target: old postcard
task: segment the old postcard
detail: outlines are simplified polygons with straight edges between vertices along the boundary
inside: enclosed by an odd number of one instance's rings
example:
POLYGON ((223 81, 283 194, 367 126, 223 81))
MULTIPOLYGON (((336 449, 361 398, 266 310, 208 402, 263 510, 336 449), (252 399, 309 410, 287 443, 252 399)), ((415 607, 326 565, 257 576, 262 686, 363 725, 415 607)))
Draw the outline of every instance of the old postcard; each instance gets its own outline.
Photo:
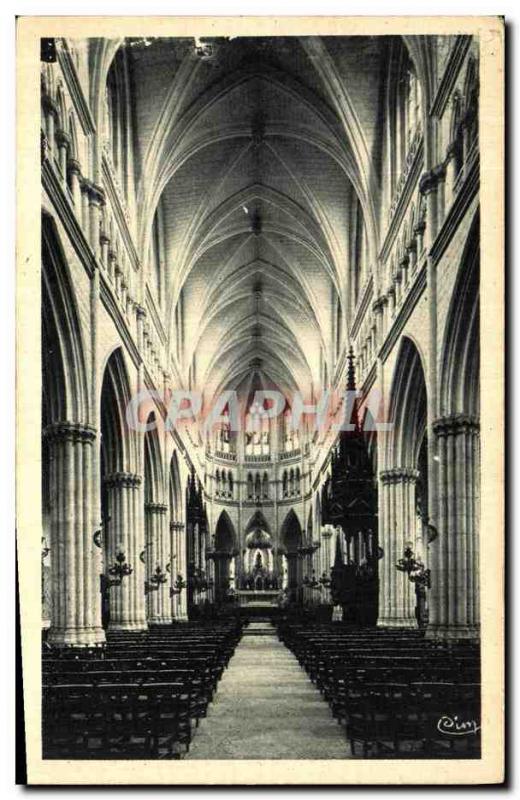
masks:
POLYGON ((504 25, 496 17, 195 18, 23 17, 18 20, 18 359, 17 534, 28 778, 30 784, 483 784, 503 781, 503 549, 504 25))

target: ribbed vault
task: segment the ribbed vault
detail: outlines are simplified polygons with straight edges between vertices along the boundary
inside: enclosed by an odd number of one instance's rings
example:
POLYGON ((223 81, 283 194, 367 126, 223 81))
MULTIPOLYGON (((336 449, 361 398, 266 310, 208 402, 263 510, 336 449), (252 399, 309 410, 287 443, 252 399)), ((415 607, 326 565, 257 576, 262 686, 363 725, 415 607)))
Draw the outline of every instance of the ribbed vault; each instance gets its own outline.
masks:
POLYGON ((126 44, 136 96, 135 125, 139 142, 138 188, 140 252, 149 254, 159 220, 164 243, 161 261, 163 293, 161 309, 177 373, 192 388, 200 388, 208 400, 214 392, 245 386, 255 371, 266 385, 276 386, 288 394, 298 390, 307 398, 318 392, 325 375, 332 375, 334 326, 339 309, 347 309, 354 232, 350 223, 354 206, 361 209, 368 253, 377 252, 377 226, 373 200, 377 172, 373 150, 378 119, 378 76, 386 48, 384 41, 361 36, 344 41, 341 48, 334 39, 260 38, 213 40, 211 56, 202 58, 190 39, 155 39, 148 47, 127 39, 126 44), (184 344, 179 347, 179 326, 184 344))

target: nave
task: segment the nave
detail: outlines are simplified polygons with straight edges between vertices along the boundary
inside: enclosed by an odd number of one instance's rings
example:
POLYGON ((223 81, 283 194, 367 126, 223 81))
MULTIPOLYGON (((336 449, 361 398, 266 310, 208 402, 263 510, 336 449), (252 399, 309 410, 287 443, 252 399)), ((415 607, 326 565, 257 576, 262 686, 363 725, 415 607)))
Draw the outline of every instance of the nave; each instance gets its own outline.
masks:
POLYGON ((271 623, 252 622, 246 629, 221 683, 217 694, 208 712, 208 718, 196 733, 188 758, 193 759, 317 759, 348 758, 349 750, 344 734, 335 722, 320 695, 300 667, 296 658, 279 640, 271 623))
POLYGON ((143 634, 113 634, 103 651, 62 651, 60 656, 44 647, 43 723, 44 758, 120 759, 137 758, 220 760, 388 758, 480 758, 480 674, 478 649, 469 642, 442 644, 425 641, 422 631, 405 629, 356 629, 342 623, 319 624, 287 617, 278 619, 276 628, 268 621, 198 624, 143 634))

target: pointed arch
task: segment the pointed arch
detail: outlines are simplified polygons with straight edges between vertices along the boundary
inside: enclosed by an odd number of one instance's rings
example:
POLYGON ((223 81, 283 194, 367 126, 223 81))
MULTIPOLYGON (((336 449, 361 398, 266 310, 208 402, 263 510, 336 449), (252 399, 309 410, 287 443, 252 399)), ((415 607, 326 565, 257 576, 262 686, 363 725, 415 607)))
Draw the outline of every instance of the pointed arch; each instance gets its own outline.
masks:
POLYGON ((162 456, 159 438, 156 425, 153 424, 157 421, 155 412, 151 412, 147 420, 147 425, 152 426, 152 430, 147 430, 145 434, 144 451, 145 502, 161 502, 163 494, 163 477, 162 456))
POLYGON ((262 511, 257 510, 251 517, 248 522, 245 529, 246 534, 255 529, 258 528, 267 532, 270 534, 271 530, 269 525, 262 511))
POLYGON ((134 471, 136 463, 136 451, 135 434, 128 426, 126 420, 126 411, 131 395, 130 384, 121 347, 114 349, 107 360, 103 374, 100 403, 101 433, 101 449, 104 466, 107 474, 126 471, 134 471))
POLYGON ((480 377, 479 340, 480 331, 479 304, 480 257, 479 248, 479 216, 478 211, 473 220, 461 261, 449 309, 440 363, 442 366, 439 386, 441 387, 440 408, 441 417, 448 414, 467 414, 478 418, 480 409, 479 389, 480 377))
POLYGON ((427 393, 423 361, 416 345, 410 337, 403 335, 391 386, 389 415, 394 427, 388 442, 390 450, 387 454, 387 462, 397 466, 415 468, 419 448, 426 429, 427 393))
POLYGON ((170 511, 172 519, 178 522, 183 521, 184 511, 184 500, 181 482, 180 474, 177 451, 175 449, 170 459, 169 482, 169 493, 170 511))
POLYGON ((42 213, 42 296, 41 300, 42 346, 42 378, 43 400, 42 408, 44 425, 63 420, 82 422, 88 422, 91 416, 84 343, 80 325, 80 318, 70 273, 54 220, 48 213, 42 213))
POLYGON ((302 576, 303 562, 299 555, 299 549, 302 545, 303 541, 302 529, 299 521, 293 509, 290 509, 283 523, 281 531, 281 541, 287 565, 287 574, 288 586, 291 591, 291 596, 294 601, 301 602, 303 597, 302 582, 302 576))
POLYGON ((284 520, 281 531, 281 536, 282 542, 286 549, 288 554, 296 554, 298 549, 301 545, 302 541, 302 531, 300 523, 296 514, 293 509, 290 509, 284 520))
POLYGON ((237 548, 237 539, 235 529, 227 511, 223 510, 218 518, 215 530, 215 550, 231 554, 237 548))

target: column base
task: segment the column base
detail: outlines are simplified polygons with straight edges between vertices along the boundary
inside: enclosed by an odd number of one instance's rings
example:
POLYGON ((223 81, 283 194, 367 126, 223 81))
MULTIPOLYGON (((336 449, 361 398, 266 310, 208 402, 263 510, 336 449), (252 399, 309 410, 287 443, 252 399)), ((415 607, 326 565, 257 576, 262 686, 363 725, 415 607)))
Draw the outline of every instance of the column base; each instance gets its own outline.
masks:
POLYGON ((391 618, 379 619, 377 623, 377 627, 386 628, 404 628, 411 629, 418 628, 417 621, 413 618, 403 618, 393 617, 391 618))
POLYGON ((453 641, 466 640, 475 641, 480 639, 480 630, 479 626, 465 626, 429 625, 426 630, 425 639, 435 639, 443 641, 453 641))
POLYGON ((54 647, 100 647, 104 645, 106 641, 105 632, 102 627, 90 628, 79 628, 53 629, 52 626, 49 630, 46 641, 50 645, 54 647))
POLYGON ((187 614, 179 614, 174 617, 173 621, 174 625, 176 623, 185 623, 189 621, 188 618, 187 614))
POLYGON ((173 622, 173 617, 157 617, 152 619, 148 619, 148 627, 155 627, 160 626, 162 627, 171 625, 173 622))
POLYGON ((148 626, 146 621, 142 622, 136 621, 117 621, 115 622, 110 622, 108 626, 108 631, 133 631, 142 632, 147 630, 148 626))

